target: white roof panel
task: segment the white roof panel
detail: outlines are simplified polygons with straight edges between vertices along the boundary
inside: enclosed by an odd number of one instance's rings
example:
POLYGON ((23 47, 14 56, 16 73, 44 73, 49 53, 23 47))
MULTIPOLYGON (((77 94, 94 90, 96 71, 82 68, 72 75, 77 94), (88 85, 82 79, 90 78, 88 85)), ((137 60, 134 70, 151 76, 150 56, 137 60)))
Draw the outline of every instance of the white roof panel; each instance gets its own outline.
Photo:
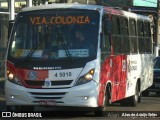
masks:
POLYGON ((66 3, 67 4, 63 3, 59 3, 57 4, 52 4, 44 5, 29 7, 25 7, 27 8, 22 9, 22 11, 30 11, 35 10, 50 9, 54 9, 63 8, 61 9, 65 8, 69 8, 73 9, 71 8, 77 9, 81 8, 82 9, 88 9, 92 10, 101 9, 102 11, 103 7, 102 6, 96 5, 90 5, 84 4, 70 3, 72 4, 68 3, 70 4, 66 3))

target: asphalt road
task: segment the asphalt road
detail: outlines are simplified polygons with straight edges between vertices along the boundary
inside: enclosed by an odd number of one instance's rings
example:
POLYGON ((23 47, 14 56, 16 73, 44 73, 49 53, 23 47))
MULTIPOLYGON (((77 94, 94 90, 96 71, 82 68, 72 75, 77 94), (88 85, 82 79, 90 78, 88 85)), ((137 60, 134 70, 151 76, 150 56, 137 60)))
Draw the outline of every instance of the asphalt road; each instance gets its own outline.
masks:
MULTIPOLYGON (((50 118, 55 119, 75 119, 79 120, 79 119, 83 120, 87 119, 88 120, 94 120, 101 119, 114 120, 118 119, 119 120, 123 120, 127 119, 128 120, 132 119, 143 120, 145 119, 150 120, 154 119, 155 120, 160 120, 160 117, 157 117, 157 115, 160 115, 160 95, 159 95, 155 93, 149 93, 151 94, 147 97, 142 97, 141 103, 136 106, 137 107, 122 106, 118 103, 114 103, 113 105, 107 107, 105 116, 103 117, 96 117, 92 111, 80 111, 75 108, 52 108, 36 107, 34 113, 37 113, 45 119, 50 119, 46 116, 48 115, 53 116, 50 118)), ((4 92, 4 82, 2 81, 0 81, 0 113, 2 116, 2 112, 6 111, 5 99, 4 92)), ((7 118, 10 119, 12 118, 7 118)), ((33 119, 35 120, 35 118, 33 119)))

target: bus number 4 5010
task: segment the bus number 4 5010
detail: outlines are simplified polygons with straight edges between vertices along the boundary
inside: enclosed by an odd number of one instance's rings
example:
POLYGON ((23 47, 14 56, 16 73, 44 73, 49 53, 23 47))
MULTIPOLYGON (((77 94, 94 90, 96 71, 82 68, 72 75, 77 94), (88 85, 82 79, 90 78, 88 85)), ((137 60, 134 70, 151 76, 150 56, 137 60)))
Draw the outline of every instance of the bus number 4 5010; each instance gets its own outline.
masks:
POLYGON ((55 77, 71 77, 72 76, 72 72, 58 72, 60 73, 55 73, 55 77))

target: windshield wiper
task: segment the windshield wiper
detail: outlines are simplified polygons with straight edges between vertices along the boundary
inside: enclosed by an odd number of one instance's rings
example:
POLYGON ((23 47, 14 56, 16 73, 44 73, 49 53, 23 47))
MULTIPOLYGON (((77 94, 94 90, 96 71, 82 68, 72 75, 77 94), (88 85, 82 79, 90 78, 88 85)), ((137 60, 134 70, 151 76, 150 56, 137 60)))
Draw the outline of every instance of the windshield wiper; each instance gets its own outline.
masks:
POLYGON ((67 58, 68 58, 72 61, 73 61, 72 57, 68 49, 66 44, 64 42, 63 47, 67 56, 67 58))
POLYGON ((37 41, 38 45, 32 48, 29 52, 25 58, 25 61, 29 61, 32 55, 35 51, 38 46, 39 48, 40 42, 40 40, 37 41))
POLYGON ((29 52, 25 58, 25 61, 29 61, 30 59, 30 58, 36 49, 37 48, 32 48, 29 52))

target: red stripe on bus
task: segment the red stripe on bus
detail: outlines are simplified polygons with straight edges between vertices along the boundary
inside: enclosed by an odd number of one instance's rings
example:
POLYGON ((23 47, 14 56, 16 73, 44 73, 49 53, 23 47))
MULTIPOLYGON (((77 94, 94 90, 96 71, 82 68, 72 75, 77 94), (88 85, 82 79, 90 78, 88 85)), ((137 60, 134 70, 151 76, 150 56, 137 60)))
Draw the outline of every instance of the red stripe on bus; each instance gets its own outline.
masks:
POLYGON ((29 85, 25 82, 28 80, 35 81, 35 82, 44 81, 47 77, 48 79, 48 70, 33 70, 23 69, 15 68, 14 64, 8 61, 7 62, 7 70, 11 72, 16 76, 14 77, 17 77, 23 85, 24 87, 29 88, 42 88, 42 86, 36 85, 29 85), (31 78, 31 73, 32 75, 34 71, 35 75, 35 78, 31 78))

